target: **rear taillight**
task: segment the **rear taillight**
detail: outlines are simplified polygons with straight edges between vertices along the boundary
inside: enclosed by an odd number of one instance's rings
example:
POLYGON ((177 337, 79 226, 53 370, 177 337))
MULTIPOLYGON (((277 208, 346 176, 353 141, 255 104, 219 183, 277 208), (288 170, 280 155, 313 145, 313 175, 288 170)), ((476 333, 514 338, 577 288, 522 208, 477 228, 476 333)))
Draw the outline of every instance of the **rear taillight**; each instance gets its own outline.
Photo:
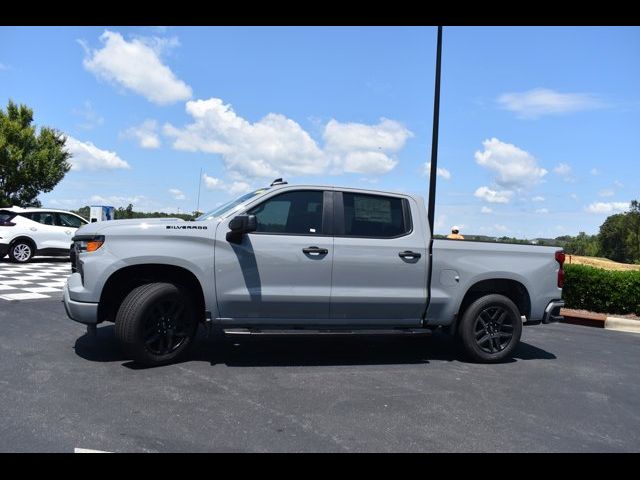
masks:
POLYGON ((555 254, 555 260, 559 263, 559 268, 557 276, 557 286, 562 289, 564 285, 564 273, 563 266, 566 257, 564 251, 556 251, 555 254))
POLYGON ((0 226, 7 227, 12 227, 16 225, 15 223, 8 221, 0 221, 0 226))

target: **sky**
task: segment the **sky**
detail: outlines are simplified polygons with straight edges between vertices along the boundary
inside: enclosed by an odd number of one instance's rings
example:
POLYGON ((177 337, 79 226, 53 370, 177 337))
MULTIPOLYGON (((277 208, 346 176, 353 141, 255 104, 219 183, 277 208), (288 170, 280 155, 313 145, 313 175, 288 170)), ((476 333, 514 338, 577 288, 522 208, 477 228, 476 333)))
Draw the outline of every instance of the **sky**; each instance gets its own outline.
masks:
MULTIPOLYGON (((52 191, 39 196, 44 206, 74 210, 85 205, 133 206, 137 211, 192 212, 198 206, 203 212, 281 176, 292 184, 338 185, 428 195, 428 165, 431 148, 436 39, 436 27, 0 27, 0 108, 5 109, 9 99, 33 108, 36 125, 54 127, 65 134, 73 168, 52 191)), ((640 27, 445 27, 443 35, 442 87, 435 233, 447 233, 454 224, 464 233, 529 238, 595 233, 608 215, 627 210, 630 200, 640 198, 640 27)))

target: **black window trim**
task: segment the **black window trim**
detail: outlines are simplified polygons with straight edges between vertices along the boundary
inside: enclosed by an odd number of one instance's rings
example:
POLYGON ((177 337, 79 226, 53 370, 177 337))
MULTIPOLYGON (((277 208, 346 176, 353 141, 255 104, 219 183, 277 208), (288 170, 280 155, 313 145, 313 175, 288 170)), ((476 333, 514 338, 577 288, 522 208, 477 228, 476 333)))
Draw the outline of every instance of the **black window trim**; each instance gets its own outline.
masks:
POLYGON ((333 199, 331 190, 302 188, 300 189, 288 189, 284 191, 280 191, 269 197, 264 199, 260 202, 252 205, 242 213, 238 212, 235 216, 241 214, 248 214, 249 211, 254 209, 280 195, 288 193, 303 192, 319 192, 323 193, 323 213, 321 225, 322 233, 299 233, 277 232, 249 232, 249 235, 263 235, 286 236, 326 237, 333 237, 332 226, 333 199))
POLYGON ((409 201, 403 197, 365 192, 339 191, 334 191, 334 221, 333 225, 335 234, 334 237, 341 238, 352 238, 375 239, 388 240, 400 238, 413 234, 413 225, 409 201), (400 199, 403 211, 403 217, 405 224, 408 229, 405 233, 394 236, 373 236, 351 235, 345 234, 344 226, 345 222, 344 211, 344 200, 343 193, 347 193, 356 195, 375 196, 386 198, 395 198, 400 199))

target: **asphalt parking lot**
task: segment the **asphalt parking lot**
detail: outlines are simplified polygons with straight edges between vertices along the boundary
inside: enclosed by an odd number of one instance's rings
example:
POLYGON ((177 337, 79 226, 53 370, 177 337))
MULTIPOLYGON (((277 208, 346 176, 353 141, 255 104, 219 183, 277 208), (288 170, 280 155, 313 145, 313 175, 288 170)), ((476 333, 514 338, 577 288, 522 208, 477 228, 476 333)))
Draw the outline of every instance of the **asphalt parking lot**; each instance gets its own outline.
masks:
POLYGON ((525 327, 522 343, 511 362, 497 365, 480 365, 462 362, 447 336, 438 335, 428 338, 330 338, 292 339, 244 338, 221 341, 201 336, 190 359, 182 363, 153 369, 140 369, 123 357, 116 343, 112 324, 99 327, 97 337, 86 337, 84 327, 67 319, 59 299, 0 302, 0 452, 33 451, 73 452, 76 447, 116 452, 212 451, 289 452, 320 451, 354 452, 373 451, 571 452, 640 450, 640 335, 562 324, 525 327))

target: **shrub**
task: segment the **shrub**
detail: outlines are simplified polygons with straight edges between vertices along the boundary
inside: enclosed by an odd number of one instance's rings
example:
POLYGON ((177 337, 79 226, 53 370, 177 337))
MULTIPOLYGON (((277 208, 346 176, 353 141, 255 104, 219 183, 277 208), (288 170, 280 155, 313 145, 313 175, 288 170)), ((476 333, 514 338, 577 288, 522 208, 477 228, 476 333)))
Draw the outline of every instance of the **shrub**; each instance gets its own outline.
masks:
POLYGON ((563 291, 563 296, 567 308, 581 309, 610 314, 624 314, 633 313, 640 316, 640 271, 615 271, 596 268, 583 265, 565 264, 565 283, 563 291))

